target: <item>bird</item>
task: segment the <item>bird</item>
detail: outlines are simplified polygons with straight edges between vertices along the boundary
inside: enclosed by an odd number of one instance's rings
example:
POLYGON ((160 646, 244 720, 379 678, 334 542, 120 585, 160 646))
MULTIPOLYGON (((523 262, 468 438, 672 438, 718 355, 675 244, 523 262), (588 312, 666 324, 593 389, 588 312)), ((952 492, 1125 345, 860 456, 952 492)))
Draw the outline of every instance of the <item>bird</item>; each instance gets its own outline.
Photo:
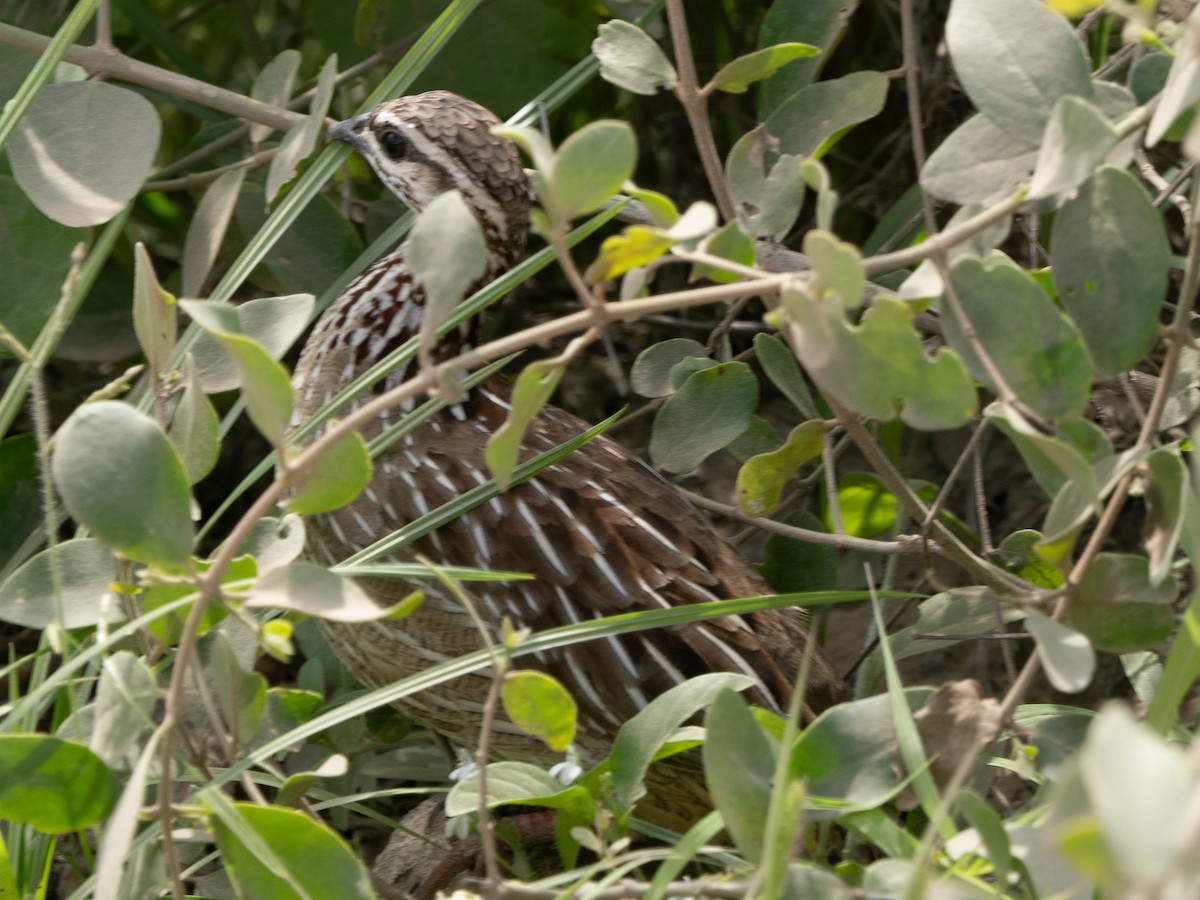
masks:
MULTIPOLYGON (((494 633, 505 616, 517 627, 539 630, 630 612, 772 593, 758 571, 654 467, 602 434, 529 480, 508 489, 405 548, 441 564, 532 573, 533 580, 472 583, 470 590, 479 615, 494 633)), ((618 728, 656 696, 693 675, 714 671, 748 674, 755 682, 743 695, 751 704, 785 712, 809 635, 799 610, 770 610, 596 640, 537 655, 533 665, 558 679, 575 699, 579 715, 575 743, 582 764, 595 764, 607 754, 618 728)), ((530 226, 531 186, 514 143, 492 132, 501 121, 483 106, 453 93, 439 90, 393 99, 331 128, 328 139, 354 147, 397 198, 418 213, 443 192, 458 190, 478 222, 488 250, 486 271, 466 295, 509 269, 523 256, 530 226)), ((411 431, 376 458, 370 484, 351 504, 316 517, 309 527, 310 554, 323 564, 334 564, 488 479, 485 443, 509 415, 511 391, 503 376, 494 375, 411 431)), ((324 312, 302 349, 293 377, 298 422, 310 417, 364 370, 418 333, 425 299, 423 286, 406 263, 406 242, 363 271, 324 312)), ((381 687, 483 646, 469 614, 454 594, 431 580, 422 584, 425 600, 411 616, 360 623, 320 622, 334 652, 366 687, 381 687)), ((485 669, 396 702, 405 716, 462 748, 477 747, 490 672, 485 669)), ((523 441, 523 459, 553 447, 587 430, 586 422, 550 404, 531 423, 523 441)), ((562 758, 501 715, 488 739, 492 757, 548 764, 562 758)), ((813 710, 832 705, 840 695, 841 681, 818 647, 804 700, 813 710)), ((358 582, 382 606, 392 605, 413 589, 400 579, 366 578, 358 582)), ((474 325, 440 342, 435 358, 447 360, 473 343, 474 325)), ((405 413, 404 407, 383 413, 361 431, 368 441, 405 413)), ((403 365, 374 387, 377 395, 415 374, 403 365)))

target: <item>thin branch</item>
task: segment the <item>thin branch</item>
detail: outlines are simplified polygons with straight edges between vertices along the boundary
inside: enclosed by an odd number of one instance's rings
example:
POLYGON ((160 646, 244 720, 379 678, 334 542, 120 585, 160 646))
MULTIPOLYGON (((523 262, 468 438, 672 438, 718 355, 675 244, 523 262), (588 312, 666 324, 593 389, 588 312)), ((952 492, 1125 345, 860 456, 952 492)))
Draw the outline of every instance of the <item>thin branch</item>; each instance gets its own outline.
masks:
POLYGON ((666 7, 679 81, 675 88, 675 94, 684 108, 701 160, 709 184, 722 216, 727 222, 735 217, 735 209, 714 140, 708 113, 706 96, 699 86, 692 54, 683 0, 667 0, 666 7))
POLYGON ((789 525, 767 518, 747 515, 736 507, 716 501, 702 495, 677 487, 679 491, 694 505, 720 515, 731 520, 748 524, 759 529, 804 542, 836 549, 882 555, 896 555, 913 556, 922 555, 931 549, 937 551, 938 547, 921 535, 902 535, 892 542, 861 538, 846 534, 834 534, 789 525))
MULTIPOLYGON (((236 117, 267 125, 279 131, 286 131, 302 120, 305 116, 202 81, 130 58, 114 48, 73 46, 66 51, 64 59, 84 68, 91 76, 100 75, 154 89, 236 117)), ((51 43, 49 37, 0 22, 0 43, 39 54, 51 43)))

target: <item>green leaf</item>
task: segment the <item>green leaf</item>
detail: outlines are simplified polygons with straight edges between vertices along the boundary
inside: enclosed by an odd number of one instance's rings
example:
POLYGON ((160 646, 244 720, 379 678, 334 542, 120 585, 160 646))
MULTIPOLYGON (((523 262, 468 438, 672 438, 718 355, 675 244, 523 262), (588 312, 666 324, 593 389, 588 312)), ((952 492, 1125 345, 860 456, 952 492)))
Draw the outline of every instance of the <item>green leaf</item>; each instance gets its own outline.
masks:
POLYGON ((95 753, 80 744, 44 735, 20 735, 0 734, 0 818, 17 823, 25 823, 42 832, 60 834, 85 829, 103 820, 116 804, 120 788, 116 776, 95 753))
POLYGON ((285 434, 291 420, 294 401, 289 375, 283 366, 274 360, 264 346, 252 338, 238 332, 240 317, 234 308, 223 304, 200 301, 181 301, 181 306, 232 358, 240 371, 242 393, 250 419, 272 446, 282 448, 285 434))
POLYGON ((292 809, 260 806, 250 803, 228 803, 213 811, 212 827, 222 859, 239 896, 245 900, 320 900, 338 898, 355 900, 375 897, 367 871, 348 845, 334 832, 308 815, 292 809))
POLYGON ((758 36, 758 47, 763 48, 786 41, 803 41, 823 51, 820 55, 793 61, 761 83, 759 94, 759 121, 765 119, 787 98, 814 81, 840 39, 858 6, 858 0, 776 0, 767 7, 758 36))
POLYGON ((747 515, 760 516, 769 514, 779 503, 786 484, 803 464, 820 456, 825 432, 822 420, 810 420, 793 428, 784 444, 772 451, 754 456, 740 468, 737 478, 737 493, 739 506, 747 515))
POLYGON ((1117 143, 1117 133, 1100 110, 1086 101, 1074 96, 1062 96, 1055 105, 1047 125, 1027 197, 1031 200, 1049 197, 1074 189, 1088 179, 1117 143))
POLYGON ((1189 471, 1177 454, 1167 449, 1159 449, 1150 453, 1146 460, 1147 481, 1144 491, 1144 500, 1146 511, 1142 534, 1149 561, 1149 581, 1155 587, 1168 577, 1183 530, 1185 514, 1184 509, 1192 495, 1189 471))
POLYGON ((156 276, 148 253, 142 243, 135 244, 135 267, 133 313, 135 331, 143 351, 153 371, 160 376, 166 371, 176 341, 177 329, 177 317, 175 297, 161 288, 156 276))
POLYGON ((733 691, 726 689, 717 694, 705 717, 706 739, 702 749, 706 782, 715 807, 720 813, 741 855, 752 864, 761 861, 770 806, 777 751, 754 717, 745 701, 733 691))
POLYGON ((310 469, 304 473, 287 503, 288 510, 298 515, 312 515, 340 508, 358 496, 371 481, 373 469, 367 446, 358 432, 352 432, 339 439, 318 457, 310 469))
POLYGON ((758 363, 774 385, 806 418, 813 419, 820 417, 819 411, 792 352, 779 337, 764 332, 754 336, 754 349, 758 363))
POLYGON ((134 767, 147 738, 156 728, 154 714, 160 696, 154 675, 146 664, 131 652, 122 650, 105 659, 96 694, 95 715, 89 746, 105 763, 115 769, 129 771, 134 767))
POLYGON ((1104 707, 1093 724, 1078 759, 1079 776, 1089 804, 1084 814, 1097 819, 1109 865, 1114 865, 1124 884, 1155 884, 1179 872, 1183 850, 1178 837, 1189 828, 1188 805, 1179 799, 1193 796, 1197 788, 1197 775, 1186 751, 1172 744, 1143 725, 1125 707, 1115 703, 1104 707))
MULTIPOLYGON (((896 527, 898 504, 895 496, 888 491, 877 477, 871 474, 850 472, 843 475, 839 480, 837 494, 843 527, 848 534, 864 538, 872 538, 891 531, 896 527)), ((826 510, 826 524, 832 531, 832 524, 829 520, 831 512, 826 510)))
MULTIPOLYGON (((743 266, 753 266, 757 260, 754 241, 743 229, 738 221, 730 221, 703 241, 700 248, 703 252, 725 259, 743 266)), ((696 264, 689 275, 690 282, 704 278, 720 283, 730 283, 740 280, 743 276, 714 265, 696 264)))
POLYGON ((676 241, 669 237, 661 230, 652 226, 632 225, 625 228, 622 233, 604 239, 597 257, 585 272, 585 279, 592 284, 597 284, 619 277, 634 268, 643 266, 663 255, 676 241))
POLYGON ((833 146, 844 132, 856 125, 873 118, 883 110, 890 81, 881 71, 859 71, 837 78, 811 84, 789 97, 765 120, 766 130, 779 141, 779 151, 784 154, 806 157, 820 158, 833 146))
MULTIPOLYGON (((757 567, 774 591, 780 594, 832 590, 837 587, 838 553, 834 548, 803 540, 795 539, 773 532, 766 539, 763 550, 763 562, 757 567)), ((816 531, 828 531, 823 521, 808 511, 795 511, 781 518, 784 524, 816 531)))
POLYGON ((258 729, 266 703, 266 680, 260 673, 245 670, 236 654, 230 637, 223 628, 209 633, 201 646, 200 654, 203 662, 201 673, 229 733, 237 745, 243 745, 258 729))
POLYGON ((671 338, 653 345, 640 352, 634 362, 630 374, 631 387, 639 396, 650 398, 666 397, 676 390, 671 374, 677 364, 688 358, 702 358, 705 354, 704 346, 695 340, 684 338, 671 338))
MULTIPOLYGON (((285 107, 292 96, 294 82, 302 59, 300 51, 293 49, 285 49, 277 55, 260 70, 251 87, 251 97, 276 106, 285 107)), ((274 132, 271 126, 257 123, 250 123, 250 141, 257 146, 274 132)))
POLYGON ((1081 44, 1068 21, 1036 0, 953 0, 946 23, 945 38, 958 80, 976 107, 1000 129, 1034 144, 1040 142, 1052 109, 1059 98, 1069 94, 1091 100, 1093 96, 1090 67, 1081 44))
POLYGON ((563 686, 555 679, 544 673, 532 670, 521 670, 506 673, 501 690, 501 696, 505 711, 511 721, 523 731, 540 739, 552 750, 562 752, 574 741, 577 712, 575 702, 563 686))
POLYGON ((407 262, 424 287, 426 295, 426 307, 421 319, 420 333, 422 341, 432 340, 438 328, 468 293, 470 288, 483 276, 487 265, 487 250, 479 224, 460 193, 456 189, 440 195, 429 204, 418 218, 409 236, 407 262))
POLYGON ((725 170, 739 223, 751 237, 767 237, 780 241, 793 227, 804 199, 805 189, 799 156, 778 153, 778 140, 767 134, 762 125, 740 138, 728 154, 725 170))
MULTIPOLYGON (((1091 385, 1091 366, 1081 338, 1073 324, 1061 313, 1043 289, 1026 273, 1008 261, 990 265, 969 257, 954 264, 950 278, 966 318, 971 324, 975 337, 1016 398, 1050 419, 1082 411, 1088 402, 1091 385)), ((942 319, 948 343, 955 349, 974 377, 998 393, 998 388, 950 306, 944 302, 942 319)))
MULTIPOLYGON (((1145 146, 1152 147, 1165 137, 1170 137, 1181 117, 1189 114, 1194 115, 1195 104, 1200 98, 1200 67, 1197 63, 1198 54, 1195 46, 1188 37, 1174 46, 1174 52, 1158 104, 1154 110, 1145 137, 1145 146)), ((1194 8, 1188 24, 1188 32, 1193 33, 1196 13, 1194 8)))
POLYGON ((521 372, 513 389, 509 416, 501 427, 488 439, 486 455, 488 466, 498 486, 503 490, 510 484, 513 472, 519 460, 520 450, 527 428, 552 396, 563 374, 563 364, 552 360, 533 362, 521 372))
POLYGON ((222 174, 208 186, 196 208, 185 238, 182 265, 181 296, 198 297, 201 293, 228 229, 247 170, 243 166, 222 174))
POLYGON ((73 539, 61 543, 30 558, 0 586, 0 620, 40 631, 59 621, 56 595, 61 602, 62 625, 67 628, 89 627, 104 621, 117 621, 122 615, 109 596, 109 586, 117 575, 112 553, 102 542, 92 539, 73 539))
POLYGON ((905 304, 886 296, 877 296, 857 326, 847 322, 840 303, 819 303, 798 290, 783 291, 784 305, 799 326, 791 332, 800 361, 823 391, 864 416, 886 422, 898 416, 910 426, 924 430, 938 430, 959 427, 969 421, 976 408, 976 389, 957 354, 946 348, 939 349, 931 359, 925 355, 905 304))
POLYGON ((930 155, 920 173, 920 183, 930 193, 939 198, 964 205, 972 203, 990 204, 1009 195, 1031 178, 1039 155, 1038 145, 1000 128, 984 115, 977 115, 968 119, 951 133, 930 155))
MULTIPOLYGON (((792 753, 790 772, 793 778, 807 780, 810 797, 837 800, 859 809, 870 809, 878 806, 896 793, 899 781, 895 767, 896 733, 888 696, 879 695, 840 704, 822 713, 802 734, 792 753)), ((904 699, 912 712, 918 710, 932 692, 927 688, 909 688, 904 691, 904 699)), ((829 818, 827 813, 809 813, 819 818, 829 818)))
MULTIPOLYGON (((297 294, 288 296, 257 298, 234 307, 214 302, 207 303, 206 308, 218 311, 220 328, 252 338, 264 347, 271 359, 280 359, 307 326, 316 300, 311 294, 297 294), (234 310, 233 317, 218 310, 234 310)), ((205 332, 198 336, 192 347, 201 383, 205 392, 212 393, 235 389, 241 385, 241 372, 238 365, 213 336, 205 332)), ((184 310, 194 308, 195 301, 181 301, 184 310)))
POLYGON ((815 229, 806 233, 803 246, 817 277, 816 286, 817 295, 821 300, 834 299, 846 310, 857 308, 861 303, 866 284, 865 272, 860 254, 854 245, 839 240, 830 233, 815 229))
POLYGON ((73 81, 42 87, 13 133, 8 146, 14 177, 29 197, 46 216, 74 228, 105 223, 119 213, 137 193, 149 173, 158 148, 162 125, 152 103, 135 91, 100 81, 73 81))
POLYGON ((609 758, 603 766, 612 772, 613 795, 619 810, 628 812, 645 793, 643 778, 656 753, 678 728, 698 711, 709 706, 721 690, 742 690, 754 683, 748 676, 729 673, 710 673, 692 678, 659 695, 620 728, 609 758))
POLYGON ((778 44, 755 51, 738 58, 722 67, 712 79, 708 87, 731 93, 744 93, 752 83, 768 77, 780 68, 793 60, 814 56, 821 52, 820 48, 804 43, 791 42, 778 44))
POLYGON ((318 76, 317 85, 312 97, 308 116, 290 128, 278 146, 269 166, 266 182, 265 198, 268 205, 274 200, 284 186, 295 178, 300 161, 310 156, 323 132, 337 72, 337 54, 331 54, 326 60, 318 76))
MULTIPOLYGON (((566 788, 544 769, 528 763, 503 761, 487 765, 488 807, 533 802, 554 809, 578 807, 581 803, 588 806, 586 791, 581 788, 566 788)), ((446 799, 446 815, 455 816, 474 812, 478 809, 479 795, 479 783, 478 772, 473 772, 453 786, 446 799)))
POLYGON ((674 88, 678 80, 675 69, 654 40, 635 24, 621 20, 614 20, 599 25, 597 38, 592 42, 592 52, 599 60, 601 77, 617 86, 638 94, 651 95, 663 87, 674 88))
POLYGON ((1137 179, 1127 172, 1106 165, 1057 213, 1050 258, 1056 294, 1083 337, 1098 375, 1112 375, 1129 369, 1147 353, 1156 337, 1170 269, 1170 250, 1162 219, 1137 179))
POLYGON ((593 211, 611 199, 632 175, 637 155, 636 142, 632 128, 626 122, 603 120, 590 123, 567 138, 558 150, 550 179, 551 198, 541 198, 544 205, 549 199, 555 212, 565 221, 593 211))
POLYGON ((301 560, 271 569, 263 574, 248 592, 247 606, 287 609, 337 622, 364 622, 388 617, 397 607, 386 608, 380 606, 351 578, 347 578, 319 565, 301 560))
POLYGON ((757 405, 759 388, 757 380, 748 366, 741 362, 728 362, 691 374, 678 391, 666 400, 655 419, 649 450, 654 462, 668 471, 680 473, 693 469, 712 453, 723 448, 745 431, 757 405))
POLYGON ((1048 678, 1055 688, 1066 693, 1078 693, 1088 686, 1095 670, 1095 654, 1092 646, 1084 635, 1036 611, 1031 611, 1026 618, 1026 628, 1036 642, 1048 678))
POLYGON ((193 537, 187 476, 178 455, 156 422, 124 402, 100 401, 81 406, 58 431, 52 465, 53 475, 61 497, 71 516, 119 553, 137 561, 175 571, 182 568, 192 550, 193 537))
POLYGON ((1086 635, 1098 650, 1117 653, 1125 653, 1152 647, 1168 637, 1175 623, 1173 605, 1178 589, 1173 580, 1167 579, 1155 585, 1151 583, 1149 562, 1145 557, 1129 554, 1099 553, 1089 566, 1079 586, 1077 597, 1070 607, 1066 623, 1086 635))
POLYGON ((1035 428, 1014 410, 999 403, 992 403, 985 410, 984 415, 1015 443, 1030 472, 1049 498, 1059 493, 1065 484, 1072 482, 1088 497, 1099 498, 1100 484, 1092 468, 1092 463, 1076 445, 1057 435, 1048 435, 1035 428))
POLYGON ((196 484, 212 471, 218 459, 220 450, 219 421, 215 410, 202 389, 193 354, 187 353, 183 368, 184 388, 167 434, 183 462, 189 484, 196 484))

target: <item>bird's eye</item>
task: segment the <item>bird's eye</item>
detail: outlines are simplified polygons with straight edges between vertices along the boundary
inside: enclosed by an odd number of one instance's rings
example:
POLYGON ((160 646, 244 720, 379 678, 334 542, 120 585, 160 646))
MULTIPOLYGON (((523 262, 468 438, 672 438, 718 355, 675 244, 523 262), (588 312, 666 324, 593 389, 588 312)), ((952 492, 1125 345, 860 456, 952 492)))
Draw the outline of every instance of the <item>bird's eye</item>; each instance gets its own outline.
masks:
POLYGON ((379 136, 379 141, 384 151, 389 158, 395 160, 403 159, 407 150, 407 142, 401 133, 394 129, 388 129, 381 132, 379 136))

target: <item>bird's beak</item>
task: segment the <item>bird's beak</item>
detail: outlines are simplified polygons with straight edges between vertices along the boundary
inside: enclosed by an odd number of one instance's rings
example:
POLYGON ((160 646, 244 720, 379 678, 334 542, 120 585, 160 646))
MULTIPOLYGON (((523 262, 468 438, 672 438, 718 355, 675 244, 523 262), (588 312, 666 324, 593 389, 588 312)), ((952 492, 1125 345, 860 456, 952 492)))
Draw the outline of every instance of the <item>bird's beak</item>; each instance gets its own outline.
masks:
POLYGON ((369 116, 365 114, 339 122, 328 131, 327 141, 345 143, 360 151, 365 150, 368 144, 363 134, 369 121, 369 116))

